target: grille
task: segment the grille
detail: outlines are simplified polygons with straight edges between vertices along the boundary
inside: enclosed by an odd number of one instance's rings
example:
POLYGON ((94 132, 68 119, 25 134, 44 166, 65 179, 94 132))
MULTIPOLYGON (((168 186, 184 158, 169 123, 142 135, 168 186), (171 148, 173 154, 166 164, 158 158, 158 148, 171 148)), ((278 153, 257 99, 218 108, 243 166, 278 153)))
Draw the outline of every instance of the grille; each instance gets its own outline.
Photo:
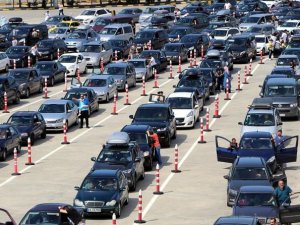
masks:
POLYGON ((85 202, 85 206, 90 207, 100 207, 104 206, 104 202, 102 201, 85 201, 84 204, 85 202))
POLYGON ((184 118, 176 118, 176 122, 182 123, 183 121, 184 123, 184 118))
POLYGON ((273 104, 274 107, 279 108, 289 108, 290 106, 290 104, 273 104))
POLYGON ((56 123, 56 120, 52 120, 54 121, 46 121, 46 123, 56 123))

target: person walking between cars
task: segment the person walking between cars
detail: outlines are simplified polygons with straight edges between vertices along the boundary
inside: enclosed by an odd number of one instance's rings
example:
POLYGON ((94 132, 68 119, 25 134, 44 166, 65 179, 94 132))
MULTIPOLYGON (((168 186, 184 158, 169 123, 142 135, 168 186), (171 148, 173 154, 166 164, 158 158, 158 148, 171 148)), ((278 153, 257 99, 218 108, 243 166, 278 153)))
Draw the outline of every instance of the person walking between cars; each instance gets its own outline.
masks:
POLYGON ((18 42, 14 36, 12 39, 12 46, 17 46, 18 42))
POLYGON ((155 149, 155 153, 158 163, 161 167, 162 164, 162 161, 160 152, 160 148, 161 148, 158 135, 152 131, 147 131, 148 136, 152 138, 153 142, 153 144, 152 144, 155 149))
POLYGON ((47 21, 49 19, 50 15, 49 11, 46 11, 45 16, 45 21, 47 21))
POLYGON ((63 5, 61 3, 59 6, 58 12, 60 13, 57 15, 61 16, 59 15, 64 15, 63 9, 63 5))
POLYGON ((274 191, 274 196, 276 201, 278 205, 279 206, 280 206, 284 203, 290 204, 291 202, 290 196, 294 194, 292 190, 289 186, 287 186, 283 180, 281 180, 278 182, 278 186, 274 191))
POLYGON ((37 44, 36 44, 31 48, 30 52, 32 59, 32 65, 33 65, 37 62, 37 58, 40 53, 38 51, 37 44))
POLYGON ((83 128, 83 120, 85 119, 86 124, 86 128, 89 128, 89 101, 87 97, 87 95, 81 95, 79 101, 80 120, 80 128, 83 128))
POLYGON ((269 53, 268 57, 269 55, 269 60, 273 59, 272 58, 272 57, 274 50, 273 40, 270 38, 269 38, 267 46, 269 53))

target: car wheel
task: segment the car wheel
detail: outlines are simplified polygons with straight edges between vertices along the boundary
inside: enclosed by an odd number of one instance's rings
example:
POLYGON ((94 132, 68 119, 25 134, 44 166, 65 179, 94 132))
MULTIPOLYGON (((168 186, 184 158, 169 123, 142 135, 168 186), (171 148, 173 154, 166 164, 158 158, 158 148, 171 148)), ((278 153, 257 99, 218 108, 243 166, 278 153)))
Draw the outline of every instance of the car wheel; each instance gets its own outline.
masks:
POLYGON ((195 117, 191 128, 193 129, 195 127, 196 119, 195 117))
POLYGON ((97 102, 97 105, 95 111, 98 112, 99 110, 99 102, 97 102))
POLYGON ((0 161, 5 161, 7 157, 7 149, 4 149, 0 158, 0 161))
POLYGON ((129 195, 127 195, 124 205, 128 205, 129 203, 129 195))
POLYGON ((133 84, 133 87, 136 87, 136 79, 133 84))
POLYGON ((145 164, 145 168, 147 171, 151 171, 153 167, 153 161, 152 156, 149 156, 149 160, 147 160, 145 164))
POLYGON ((116 217, 119 218, 121 215, 121 205, 119 202, 115 212, 116 217))
POLYGON ((143 169, 143 171, 140 177, 139 176, 139 180, 144 180, 145 178, 145 169, 143 169))
POLYGON ((49 86, 53 87, 55 82, 53 77, 50 79, 49 86))
POLYGON ((33 146, 35 142, 35 138, 34 134, 31 134, 30 137, 32 147, 33 146))
POLYGON ((118 98, 118 90, 116 90, 116 94, 115 92, 116 95, 117 100, 118 98))
POLYGON ((46 128, 45 128, 42 133, 41 136, 42 139, 45 139, 46 137, 46 128))
POLYGON ((16 94, 16 97, 14 101, 15 104, 19 104, 20 102, 20 94, 18 91, 16 94))
POLYGON ((265 49, 263 47, 262 52, 262 56, 266 55, 265 54, 265 49))
POLYGON ((172 139, 176 139, 177 135, 177 129, 175 127, 174 135, 173 133, 172 139))
POLYGON ((135 191, 136 189, 136 175, 134 175, 132 179, 133 181, 132 182, 132 186, 130 187, 130 191, 135 191))
POLYGON ((4 100, 2 98, 0 101, 0 109, 4 109, 4 100))
POLYGON ((50 60, 53 61, 54 59, 54 55, 52 54, 50 54, 50 60))
POLYGON ((108 92, 106 95, 106 100, 104 101, 108 103, 110 101, 108 92))
POLYGON ((9 67, 8 63, 5 67, 5 70, 3 71, 8 72, 9 68, 9 67))
POLYGON ((252 59, 253 60, 257 59, 256 58, 257 52, 255 51, 253 56, 252 59))
POLYGON ((21 149, 21 143, 17 143, 19 144, 16 146, 17 153, 20 153, 21 149))
POLYGON ((30 91, 28 87, 25 92, 25 98, 29 98, 30 94, 30 91))
POLYGON ((170 133, 167 138, 167 141, 165 143, 165 147, 170 147, 171 143, 170 133))
POLYGON ((42 93, 43 91, 43 86, 41 82, 39 89, 39 93, 42 93))
MULTIPOLYGON (((66 121, 66 130, 67 132, 69 128, 68 121, 66 121)), ((64 132, 63 129, 62 132, 64 132)))
POLYGON ((83 72, 83 74, 86 74, 87 72, 87 68, 86 66, 83 72))

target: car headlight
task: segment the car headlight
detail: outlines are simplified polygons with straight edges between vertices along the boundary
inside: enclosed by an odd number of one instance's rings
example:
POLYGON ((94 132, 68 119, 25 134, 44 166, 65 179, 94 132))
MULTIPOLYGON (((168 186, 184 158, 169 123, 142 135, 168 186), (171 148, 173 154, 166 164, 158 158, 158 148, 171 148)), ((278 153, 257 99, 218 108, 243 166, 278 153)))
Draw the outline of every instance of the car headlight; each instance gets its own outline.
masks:
POLYGON ((148 157, 150 155, 149 151, 145 151, 144 153, 144 157, 148 157))
POLYGON ((193 116, 193 111, 192 111, 188 113, 187 117, 189 117, 193 116))
POLYGON ((29 135, 26 133, 21 133, 21 137, 27 137, 29 135))
POLYGON ((64 119, 61 118, 61 119, 56 120, 56 123, 62 123, 64 119))
POLYGON ((292 103, 294 104, 290 104, 290 107, 297 107, 298 104, 296 103, 292 103))
POLYGON ((269 158, 266 163, 273 163, 275 160, 275 156, 273 156, 269 158))
POLYGON ((106 206, 115 206, 116 204, 116 200, 112 200, 112 201, 106 203, 106 206))
POLYGON ((160 128, 156 130, 158 131, 166 131, 167 130, 166 126, 165 128, 160 128))
POLYGON ((129 170, 124 170, 123 172, 128 174, 132 172, 132 169, 127 169, 129 170))
POLYGON ((229 194, 232 195, 236 196, 238 192, 237 191, 233 189, 229 189, 229 194))
POLYGON ((85 207, 84 206, 84 205, 83 201, 78 200, 80 199, 75 199, 74 201, 74 205, 77 206, 85 207))

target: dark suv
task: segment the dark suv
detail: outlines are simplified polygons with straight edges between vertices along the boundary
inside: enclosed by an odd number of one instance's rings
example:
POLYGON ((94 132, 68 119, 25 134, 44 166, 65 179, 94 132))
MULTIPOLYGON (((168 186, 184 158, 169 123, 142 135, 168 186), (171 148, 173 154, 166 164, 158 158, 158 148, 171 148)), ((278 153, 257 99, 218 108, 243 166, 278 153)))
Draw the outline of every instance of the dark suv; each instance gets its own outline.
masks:
POLYGON ((143 104, 139 106, 134 116, 130 114, 129 118, 133 119, 132 124, 137 125, 150 125, 153 129, 157 131, 161 145, 165 147, 170 147, 171 142, 171 138, 176 139, 176 122, 174 114, 169 104, 163 103, 149 103, 147 104, 143 104))
POLYGON ((229 39, 228 40, 229 49, 232 53, 234 62, 241 62, 248 63, 252 57, 253 60, 254 59, 256 58, 256 47, 255 36, 253 35, 245 35, 241 34, 243 35, 236 35, 229 39))
POLYGON ((4 107, 4 93, 6 92, 7 94, 8 104, 12 103, 19 104, 20 102, 20 93, 18 90, 18 86, 14 78, 10 76, 1 76, 0 79, 0 109, 3 109, 4 107))
POLYGON ((66 44, 62 39, 46 39, 38 42, 38 51, 40 54, 39 59, 47 59, 51 60, 58 59, 58 48, 59 50, 59 55, 61 55, 68 51, 66 44))

